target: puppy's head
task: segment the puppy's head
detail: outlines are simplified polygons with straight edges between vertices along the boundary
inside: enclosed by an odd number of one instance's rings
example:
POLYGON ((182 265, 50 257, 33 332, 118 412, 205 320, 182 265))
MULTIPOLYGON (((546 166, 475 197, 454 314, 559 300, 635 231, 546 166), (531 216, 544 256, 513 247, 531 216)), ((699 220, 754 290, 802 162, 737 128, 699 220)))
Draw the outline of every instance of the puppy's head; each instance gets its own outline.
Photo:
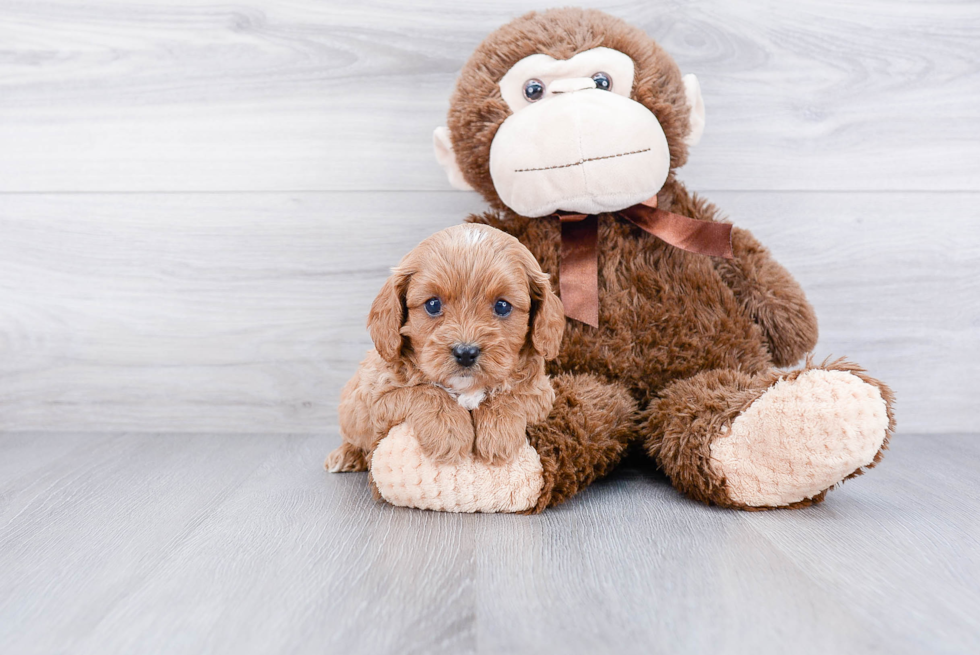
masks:
POLYGON ((514 376, 518 369, 536 357, 557 358, 565 321, 562 306, 535 258, 516 238, 484 225, 460 225, 443 230, 423 241, 399 263, 373 303, 367 324, 378 353, 389 362, 407 356, 429 380, 462 392, 496 387, 514 376))

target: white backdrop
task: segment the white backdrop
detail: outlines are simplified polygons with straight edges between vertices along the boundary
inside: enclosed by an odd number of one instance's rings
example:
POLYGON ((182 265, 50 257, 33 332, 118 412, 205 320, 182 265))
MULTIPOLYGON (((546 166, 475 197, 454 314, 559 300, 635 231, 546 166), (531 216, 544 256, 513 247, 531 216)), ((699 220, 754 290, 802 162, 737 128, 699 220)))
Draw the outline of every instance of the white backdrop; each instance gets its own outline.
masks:
MULTIPOLYGON (((431 154, 431 131, 443 122, 455 74, 486 32, 540 3, 250 1, 242 3, 112 1, 0 2, 0 429, 271 432, 333 431, 337 393, 370 343, 362 323, 389 266, 423 237, 483 207, 477 195, 451 191, 431 154)), ((700 79, 707 107, 706 134, 680 177, 758 235, 802 282, 822 321, 817 355, 847 355, 896 388, 900 432, 976 432, 973 408, 980 390, 980 134, 980 5, 954 2, 713 2, 591 2, 644 28, 700 79)))

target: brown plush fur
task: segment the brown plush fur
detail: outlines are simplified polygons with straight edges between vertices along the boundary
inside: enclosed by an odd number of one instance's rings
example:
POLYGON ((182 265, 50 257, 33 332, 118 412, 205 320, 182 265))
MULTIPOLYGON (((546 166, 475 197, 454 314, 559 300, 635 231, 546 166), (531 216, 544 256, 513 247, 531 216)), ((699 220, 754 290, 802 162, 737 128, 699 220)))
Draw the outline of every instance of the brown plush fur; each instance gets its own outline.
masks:
POLYGON ((488 227, 459 226, 441 231, 421 243, 399 263, 374 302, 369 317, 369 329, 376 345, 342 393, 339 415, 343 444, 329 456, 326 465, 331 470, 365 470, 370 452, 395 424, 409 422, 424 452, 437 461, 453 461, 469 452, 489 463, 508 462, 526 441, 527 426, 543 420, 551 410, 555 393, 545 372, 545 360, 556 355, 564 323, 561 305, 535 259, 515 238, 488 227), (474 366, 466 368, 455 362, 451 348, 458 343, 476 344, 481 350, 474 366), (453 397, 481 391, 482 402, 470 412, 453 397), (431 298, 440 298, 443 311, 437 316, 430 316, 422 304, 431 298), (494 315, 493 305, 502 298, 514 307, 508 317, 494 315))
POLYGON ((605 384, 593 375, 559 374, 551 379, 556 391, 556 398, 552 411, 547 420, 529 428, 528 435, 530 444, 538 453, 543 466, 544 487, 536 505, 529 513, 536 513, 566 500, 609 472, 621 460, 631 436, 636 405, 628 393, 619 385, 605 384))
MULTIPOLYGON (((813 313, 798 285, 747 232, 735 227, 733 242, 736 258, 734 264, 679 250, 615 215, 605 214, 599 216, 598 260, 600 305, 598 329, 573 320, 567 322, 562 349, 551 369, 589 371, 624 384, 642 405, 646 405, 669 383, 711 369, 737 369, 752 375, 768 370, 774 363, 769 343, 777 343, 781 362, 796 362, 816 343, 817 329, 813 313), (761 312, 767 317, 769 331, 753 317, 761 312), (730 286, 720 268, 739 285, 730 286)), ((491 225, 519 237, 560 283, 560 222, 553 218, 527 218, 503 211, 470 218, 475 222, 491 225)), ((673 181, 658 195, 661 208, 710 221, 716 217, 715 207, 688 194, 679 182, 673 181)))
MULTIPOLYGON (((713 438, 780 377, 796 376, 773 369, 797 362, 817 344, 817 319, 798 284, 745 229, 733 228, 734 260, 713 259, 676 249, 612 213, 598 217, 599 328, 570 320, 565 327, 561 353, 548 369, 553 373, 590 373, 630 394, 641 410, 633 437, 641 441, 679 489, 704 502, 737 507, 725 493, 725 480, 712 471, 706 452, 713 438)), ((654 113, 668 138, 672 169, 658 200, 661 209, 703 220, 723 220, 716 207, 686 190, 672 172, 687 160, 684 138, 690 129, 683 84, 676 63, 642 31, 599 11, 563 9, 525 15, 488 36, 464 67, 451 101, 449 124, 456 159, 466 180, 485 197, 495 210, 468 220, 508 231, 528 247, 558 286, 561 229, 557 218, 523 218, 501 204, 488 171, 489 149, 498 126, 510 114, 496 84, 514 63, 535 52, 562 59, 602 45, 626 53, 636 62, 636 73, 632 97, 654 113)), ((580 427, 607 410, 582 403, 575 426, 563 414, 532 430, 532 444, 544 451, 547 492, 540 501, 545 504, 566 498, 616 463, 621 454, 619 433, 596 444, 580 427), (558 435, 564 430, 573 437, 563 442, 558 435)), ((892 420, 892 392, 854 366, 838 362, 824 368, 849 371, 880 389, 892 420)), ((824 492, 793 507, 820 501, 824 492)), ((579 384, 571 376, 563 384, 579 384)))

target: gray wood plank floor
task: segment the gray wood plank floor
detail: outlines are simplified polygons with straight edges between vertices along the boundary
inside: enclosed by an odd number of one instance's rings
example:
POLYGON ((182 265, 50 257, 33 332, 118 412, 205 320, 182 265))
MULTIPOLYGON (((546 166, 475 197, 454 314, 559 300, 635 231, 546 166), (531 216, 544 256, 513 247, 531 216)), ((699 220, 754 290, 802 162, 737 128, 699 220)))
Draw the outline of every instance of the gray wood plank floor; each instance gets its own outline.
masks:
POLYGON ((740 513, 705 507, 682 498, 640 458, 564 505, 537 516, 440 514, 396 508, 372 501, 363 474, 329 475, 319 469, 324 453, 336 444, 335 436, 285 435, 11 433, 0 436, 0 653, 133 653, 600 653, 976 653, 980 638, 980 440, 974 436, 899 436, 880 468, 833 491, 824 505, 799 511, 740 513))

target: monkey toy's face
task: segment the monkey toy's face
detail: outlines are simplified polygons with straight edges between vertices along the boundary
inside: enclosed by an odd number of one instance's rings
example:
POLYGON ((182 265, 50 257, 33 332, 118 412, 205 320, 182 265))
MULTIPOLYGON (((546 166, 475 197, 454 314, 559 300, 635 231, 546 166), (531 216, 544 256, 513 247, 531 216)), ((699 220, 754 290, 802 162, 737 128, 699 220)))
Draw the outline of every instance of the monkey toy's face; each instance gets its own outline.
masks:
MULTIPOLYGON (((435 134, 436 154, 456 188, 478 188, 491 202, 503 204, 522 216, 546 216, 558 210, 588 214, 617 211, 650 199, 662 188, 670 172, 683 158, 686 147, 698 141, 705 121, 698 82, 692 74, 681 78, 674 65, 647 36, 617 35, 615 22, 606 41, 616 44, 617 38, 637 53, 639 62, 623 51, 605 44, 586 48, 597 40, 578 39, 572 29, 540 43, 509 44, 506 28, 493 36, 478 50, 466 68, 477 68, 479 74, 461 76, 450 113, 450 129, 438 128, 435 134), (514 61, 502 61, 501 50, 525 55, 514 61), (662 121, 673 130, 669 136, 662 121)), ((585 12, 584 21, 613 19, 604 15, 592 16, 585 12)))
POLYGON ((659 122, 649 110, 631 99, 634 64, 626 54, 602 47, 580 53, 567 60, 556 60, 545 54, 535 54, 518 61, 499 82, 501 95, 513 113, 499 127, 490 150, 490 172, 500 200, 520 214, 531 217, 547 215, 559 209, 590 214, 616 210, 644 201, 656 193, 666 180, 670 165, 667 141, 659 122))

